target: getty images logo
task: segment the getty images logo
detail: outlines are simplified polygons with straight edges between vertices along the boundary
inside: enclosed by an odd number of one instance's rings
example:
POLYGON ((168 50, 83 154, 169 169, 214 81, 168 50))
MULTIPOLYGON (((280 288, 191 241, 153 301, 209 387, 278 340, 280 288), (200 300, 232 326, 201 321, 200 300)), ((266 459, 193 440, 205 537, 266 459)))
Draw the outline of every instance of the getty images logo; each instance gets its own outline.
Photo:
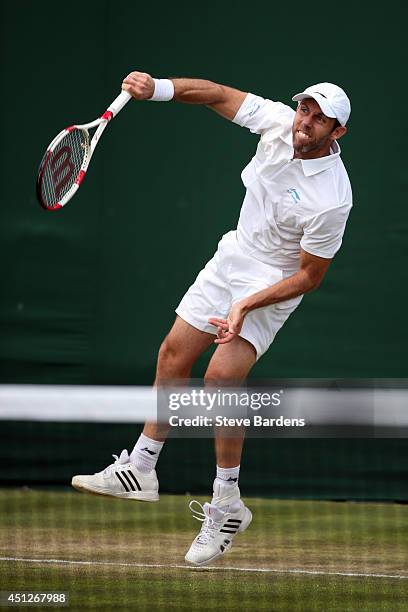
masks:
POLYGON ((286 189, 288 190, 286 191, 291 195, 294 202, 295 203, 299 202, 300 201, 300 197, 296 189, 295 188, 286 189))

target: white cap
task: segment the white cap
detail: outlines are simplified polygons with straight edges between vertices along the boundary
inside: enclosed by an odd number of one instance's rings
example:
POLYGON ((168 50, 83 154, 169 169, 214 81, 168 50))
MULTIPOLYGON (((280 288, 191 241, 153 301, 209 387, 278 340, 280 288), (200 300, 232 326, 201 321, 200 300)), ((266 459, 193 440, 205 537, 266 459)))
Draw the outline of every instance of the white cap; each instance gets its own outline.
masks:
POLYGON ((306 88, 303 92, 293 96, 292 100, 296 101, 300 101, 307 98, 313 98, 319 105, 323 113, 328 117, 337 119, 342 126, 345 126, 349 118, 351 111, 351 106, 350 101, 343 89, 334 84, 325 82, 317 84, 306 88))

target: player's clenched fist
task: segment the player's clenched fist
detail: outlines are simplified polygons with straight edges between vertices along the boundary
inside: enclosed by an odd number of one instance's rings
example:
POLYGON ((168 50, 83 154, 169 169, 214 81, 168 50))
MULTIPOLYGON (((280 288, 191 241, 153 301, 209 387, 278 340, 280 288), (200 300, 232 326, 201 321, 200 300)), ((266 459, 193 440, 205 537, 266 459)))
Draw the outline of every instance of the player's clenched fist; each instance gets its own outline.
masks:
POLYGON ((122 85, 122 89, 126 91, 138 100, 144 100, 149 99, 154 95, 155 85, 153 78, 149 74, 135 71, 129 74, 123 81, 122 85))

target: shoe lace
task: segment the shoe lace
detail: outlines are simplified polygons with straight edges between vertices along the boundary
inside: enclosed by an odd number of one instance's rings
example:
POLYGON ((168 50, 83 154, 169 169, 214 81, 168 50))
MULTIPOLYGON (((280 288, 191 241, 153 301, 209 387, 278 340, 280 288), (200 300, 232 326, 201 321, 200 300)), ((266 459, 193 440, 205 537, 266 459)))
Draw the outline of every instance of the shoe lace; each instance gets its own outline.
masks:
POLYGON ((112 454, 112 456, 115 460, 113 463, 108 466, 103 470, 103 474, 109 475, 113 469, 119 467, 117 466, 122 465, 126 462, 123 461, 123 452, 122 450, 122 454, 119 456, 115 454, 112 454))
POLYGON ((189 504, 189 508, 193 515, 193 518, 203 523, 199 534, 196 539, 196 543, 204 545, 205 544, 212 539, 213 539, 217 532, 220 523, 216 522, 212 517, 205 513, 204 508, 202 504, 196 500, 192 500, 189 504), (193 507, 195 503, 199 507, 199 511, 193 507))

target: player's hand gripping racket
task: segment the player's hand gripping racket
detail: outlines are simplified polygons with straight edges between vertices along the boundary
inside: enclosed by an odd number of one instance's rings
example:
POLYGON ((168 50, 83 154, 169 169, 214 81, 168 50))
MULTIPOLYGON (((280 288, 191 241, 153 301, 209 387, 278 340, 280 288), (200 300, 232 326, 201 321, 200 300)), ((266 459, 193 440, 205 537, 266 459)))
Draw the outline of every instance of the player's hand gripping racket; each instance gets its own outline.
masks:
POLYGON ((113 101, 101 117, 87 124, 73 125, 60 132, 49 145, 39 167, 36 187, 38 200, 41 206, 48 210, 56 210, 62 208, 75 194, 84 178, 92 156, 102 133, 111 119, 116 116, 131 98, 130 93, 123 92, 113 101), (98 128, 90 141, 88 130, 94 127, 98 128))

